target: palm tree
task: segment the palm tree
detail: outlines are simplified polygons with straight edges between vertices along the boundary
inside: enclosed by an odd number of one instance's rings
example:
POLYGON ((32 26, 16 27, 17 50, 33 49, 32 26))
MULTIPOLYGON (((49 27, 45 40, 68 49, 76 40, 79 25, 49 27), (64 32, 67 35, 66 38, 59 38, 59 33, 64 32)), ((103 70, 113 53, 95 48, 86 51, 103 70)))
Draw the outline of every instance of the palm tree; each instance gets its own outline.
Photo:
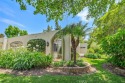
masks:
POLYGON ((87 27, 87 23, 84 25, 83 26, 81 22, 78 23, 69 25, 66 26, 66 27, 59 31, 58 32, 56 35, 59 37, 61 36, 70 35, 71 37, 71 41, 72 47, 71 47, 73 54, 74 59, 72 60, 74 60, 74 64, 76 64, 76 51, 78 44, 79 46, 80 39, 81 37, 85 37, 87 33, 87 31, 90 29, 85 27, 87 27))

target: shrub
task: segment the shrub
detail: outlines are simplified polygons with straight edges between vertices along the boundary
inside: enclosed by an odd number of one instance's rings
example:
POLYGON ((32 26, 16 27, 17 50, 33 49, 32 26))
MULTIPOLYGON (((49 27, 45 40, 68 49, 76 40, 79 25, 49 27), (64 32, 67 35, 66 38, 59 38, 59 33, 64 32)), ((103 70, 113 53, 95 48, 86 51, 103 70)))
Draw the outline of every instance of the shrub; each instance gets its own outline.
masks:
POLYGON ((74 65, 74 61, 67 61, 65 64, 65 66, 72 67, 76 66, 74 65))
POLYGON ((14 55, 13 54, 15 53, 12 50, 5 51, 1 50, 1 56, 0 56, 0 67, 4 67, 4 68, 12 68, 12 65, 13 65, 13 58, 14 58, 14 55), (13 57, 12 57, 13 56, 13 57))
POLYGON ((101 47, 99 46, 101 45, 95 42, 91 42, 90 44, 89 42, 88 49, 88 53, 94 53, 103 54, 103 51, 101 47))
POLYGON ((115 35, 108 36, 105 38, 103 40, 101 44, 102 47, 105 52, 109 55, 111 55, 111 59, 110 59, 113 64, 121 67, 125 67, 125 29, 120 29, 116 32, 118 33, 113 34, 115 35))
POLYGON ((54 62, 53 61, 52 66, 57 67, 63 67, 65 63, 65 61, 57 61, 59 62, 54 62))
POLYGON ((73 64, 75 63, 72 61, 63 61, 53 62, 52 65, 54 67, 64 67, 62 66, 71 67, 78 66, 82 67, 85 66, 85 65, 82 60, 77 60, 77 64, 73 64))
POLYGON ((44 56, 41 56, 37 55, 37 57, 35 56, 34 55, 35 61, 36 66, 45 68, 46 67, 50 66, 50 65, 52 62, 52 56, 51 55, 47 55, 47 57, 45 54, 41 54, 44 56))
POLYGON ((44 68, 49 66, 51 64, 52 60, 52 56, 50 55, 46 56, 45 54, 37 52, 31 52, 27 50, 24 48, 19 48, 15 50, 14 49, 10 49, 5 51, 1 51, 0 62, 0 67, 5 68, 9 68, 21 70, 30 69, 34 67, 40 67, 44 68))
POLYGON ((42 39, 33 39, 29 41, 28 41, 27 45, 28 45, 27 49, 30 51, 34 51, 34 50, 38 52, 45 52, 46 46, 46 41, 42 39))
POLYGON ((88 53, 95 53, 94 49, 93 48, 89 48, 88 51, 88 53))
POLYGON ((86 65, 82 62, 77 62, 77 66, 82 67, 86 65))
POLYGON ((85 54, 85 57, 94 59, 98 59, 102 58, 100 54, 94 53, 87 53, 89 54, 85 54))

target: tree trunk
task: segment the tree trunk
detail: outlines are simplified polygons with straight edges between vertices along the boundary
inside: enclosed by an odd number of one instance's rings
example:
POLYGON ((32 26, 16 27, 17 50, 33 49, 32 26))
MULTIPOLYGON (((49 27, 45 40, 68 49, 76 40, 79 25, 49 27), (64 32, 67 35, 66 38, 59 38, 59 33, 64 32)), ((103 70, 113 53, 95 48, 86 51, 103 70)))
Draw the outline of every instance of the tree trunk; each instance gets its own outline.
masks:
MULTIPOLYGON (((79 38, 78 36, 76 41, 73 35, 71 35, 72 48, 73 52, 74 64, 76 64, 76 49, 79 44, 79 38)), ((71 56, 71 58, 72 58, 72 57, 71 56)))
POLYGON ((74 60, 74 64, 76 64, 76 48, 73 48, 74 60))
POLYGON ((72 43, 71 52, 72 52, 71 54, 71 58, 73 61, 74 57, 74 53, 75 43, 75 39, 73 35, 71 35, 71 45, 72 43))
POLYGON ((76 43, 75 45, 76 49, 79 44, 79 37, 77 37, 77 39, 75 43, 76 43))
POLYGON ((75 44, 74 55, 74 64, 76 64, 76 51, 77 47, 79 44, 79 38, 78 36, 76 42, 75 40, 75 44))
POLYGON ((73 54, 73 47, 71 47, 71 60, 73 60, 74 59, 73 54))

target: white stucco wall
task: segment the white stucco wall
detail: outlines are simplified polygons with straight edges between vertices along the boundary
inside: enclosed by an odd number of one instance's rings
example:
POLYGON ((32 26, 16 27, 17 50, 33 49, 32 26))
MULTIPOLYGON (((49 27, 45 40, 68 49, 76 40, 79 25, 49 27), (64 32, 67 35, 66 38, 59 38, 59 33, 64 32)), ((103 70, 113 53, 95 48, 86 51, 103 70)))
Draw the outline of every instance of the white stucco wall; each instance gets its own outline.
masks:
MULTIPOLYGON (((58 31, 50 31, 52 32, 47 32, 35 34, 33 34, 22 36, 10 38, 0 38, 0 42, 4 43, 3 44, 2 49, 9 49, 10 48, 10 44, 13 42, 17 41, 21 41, 22 42, 24 47, 28 46, 27 45, 27 42, 32 39, 43 39, 50 44, 49 45, 50 46, 46 46, 46 52, 47 56, 49 54, 51 54, 52 45, 51 44, 52 44, 51 41, 53 37, 58 31)), ((64 50, 63 57, 64 55, 64 60, 71 60, 71 39, 69 35, 65 36, 64 39, 65 43, 62 42, 63 45, 64 43, 64 48, 62 49, 62 53, 64 50)), ((87 44, 86 43, 84 44, 80 43, 78 47, 77 48, 77 54, 78 52, 80 56, 83 56, 87 51, 87 44)))
POLYGON ((85 56, 83 55, 87 53, 87 43, 80 43, 78 47, 77 48, 77 54, 78 52, 80 56, 85 56))
POLYGON ((65 45, 63 49, 64 51, 64 60, 69 61, 67 60, 71 60, 71 39, 69 35, 68 35, 64 37, 64 41, 65 41, 64 45, 65 45))
POLYGON ((36 34, 32 34, 23 36, 15 37, 6 39, 4 38, 0 38, 0 42, 4 42, 4 48, 2 49, 9 49, 10 47, 10 45, 12 42, 19 41, 23 42, 23 46, 26 47, 27 46, 27 42, 32 39, 43 39, 50 44, 48 45, 50 46, 46 46, 46 54, 50 54, 51 50, 51 40, 57 31, 53 31, 49 32, 45 32, 36 34))

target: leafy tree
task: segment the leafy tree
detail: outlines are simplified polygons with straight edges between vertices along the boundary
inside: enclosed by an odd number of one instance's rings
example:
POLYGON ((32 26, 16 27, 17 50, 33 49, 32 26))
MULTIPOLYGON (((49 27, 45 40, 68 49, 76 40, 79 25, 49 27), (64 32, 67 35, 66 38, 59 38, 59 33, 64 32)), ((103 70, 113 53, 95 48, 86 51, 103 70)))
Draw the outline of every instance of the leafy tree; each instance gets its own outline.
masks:
POLYGON ((48 32, 52 31, 52 26, 51 28, 48 24, 47 30, 43 30, 43 32, 48 32))
POLYGON ((91 35, 93 38, 94 39, 99 42, 101 42, 101 40, 107 36, 115 34, 119 28, 124 28, 125 26, 125 22, 124 18, 125 20, 124 13, 125 13, 124 9, 125 3, 123 4, 113 4, 112 6, 106 14, 98 19, 96 23, 97 28, 94 28, 92 34, 91 35))
POLYGON ((117 4, 113 4, 109 9, 106 14, 105 14, 97 20, 96 25, 97 27, 93 29, 93 33, 92 31, 91 36, 93 40, 99 42, 97 43, 101 44, 101 47, 104 51, 106 53, 109 55, 111 55, 111 63, 112 63, 119 66, 123 67, 124 66, 125 68, 125 63, 124 59, 125 61, 124 54, 124 39, 125 33, 124 35, 125 29, 124 31, 125 25, 125 20, 124 13, 125 13, 124 9, 125 5, 125 1, 121 0, 121 2, 117 4))
POLYGON ((73 52, 74 62, 75 65, 76 63, 76 49, 79 44, 80 40, 80 37, 84 37, 86 34, 86 32, 90 29, 86 28, 87 26, 87 24, 83 25, 82 24, 80 21, 79 23, 75 24, 68 25, 63 29, 58 32, 57 31, 57 35, 58 37, 60 33, 61 36, 70 35, 71 35, 71 41, 72 47, 71 47, 73 52))
POLYGON ((28 35, 27 31, 25 30, 20 30, 20 36, 28 35))
POLYGON ((125 67, 125 50, 124 52, 125 48, 125 29, 120 29, 117 31, 118 32, 113 35, 107 36, 106 39, 105 37, 101 43, 101 45, 103 49, 104 50, 106 51, 104 52, 111 56, 111 63, 113 63, 113 64, 121 67, 125 67))
POLYGON ((56 20, 55 25, 56 26, 55 30, 61 30, 61 26, 59 25, 57 21, 56 20))
POLYGON ((20 30, 19 28, 15 26, 9 25, 7 29, 6 27, 5 33, 8 38, 19 36, 20 30))
POLYGON ((23 30, 21 30, 17 27, 15 26, 9 25, 7 29, 6 27, 5 33, 8 38, 19 36, 27 35, 28 34, 27 31, 23 30))
MULTIPOLYGON (((34 14, 45 14, 47 17, 48 22, 50 20, 54 20, 56 21, 61 20, 63 19, 63 15, 66 14, 75 16, 76 15, 85 8, 87 7, 89 10, 89 15, 87 15, 93 17, 97 18, 101 16, 106 13, 109 8, 110 10, 110 6, 111 8, 113 4, 117 2, 115 1, 119 1, 117 0, 16 0, 16 2, 18 2, 20 6, 20 7, 22 10, 26 10, 27 3, 35 8, 34 14)), ((120 4, 125 2, 124 0, 120 0, 119 3, 120 4)))
POLYGON ((4 36, 5 35, 1 33, 0 36, 0 38, 3 38, 4 36))

